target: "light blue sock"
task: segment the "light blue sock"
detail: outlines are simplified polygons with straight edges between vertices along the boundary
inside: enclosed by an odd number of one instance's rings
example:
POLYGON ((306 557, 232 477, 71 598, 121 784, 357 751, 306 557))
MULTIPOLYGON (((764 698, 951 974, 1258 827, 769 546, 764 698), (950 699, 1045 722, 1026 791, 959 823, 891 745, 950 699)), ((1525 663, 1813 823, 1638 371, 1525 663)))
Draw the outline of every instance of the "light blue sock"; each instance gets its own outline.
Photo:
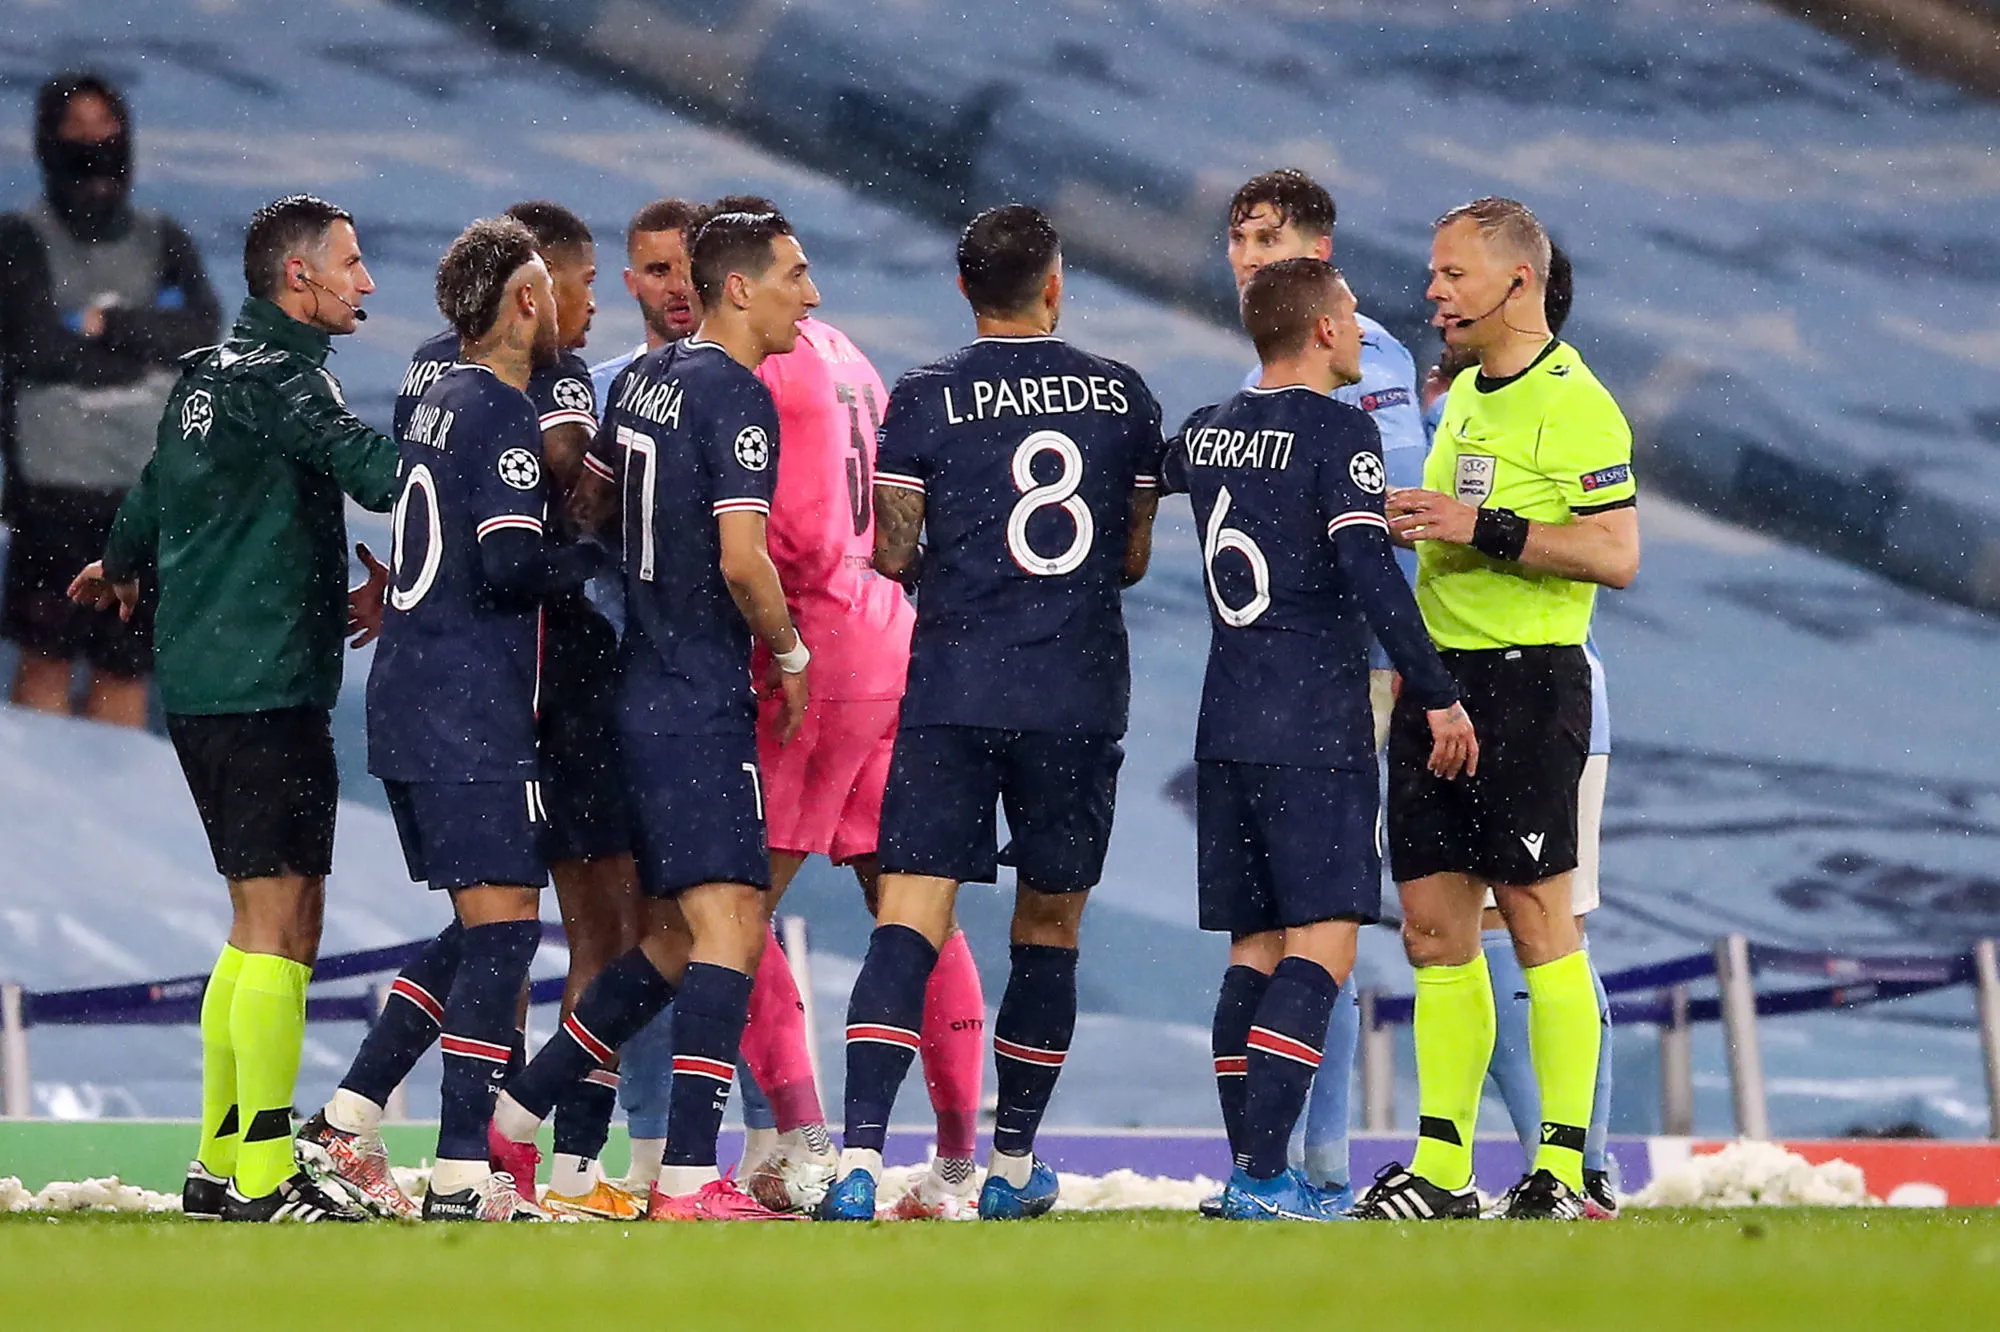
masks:
POLYGON ((1507 930, 1485 930, 1481 936, 1495 1000, 1496 1038, 1488 1074, 1505 1104, 1526 1158, 1532 1163, 1539 1145, 1540 1129, 1539 1086, 1531 1057, 1527 985, 1507 930))
POLYGON ((1328 1026, 1322 1061, 1312 1084, 1305 1119, 1303 1164, 1308 1180, 1323 1189, 1349 1186, 1350 1096, 1360 1032, 1360 1014, 1357 989, 1352 983, 1340 987, 1328 1026))
POLYGON ((1590 970, 1598 1001, 1602 1031, 1591 1121, 1588 1127, 1584 1155, 1584 1168, 1588 1171, 1607 1171, 1607 1142, 1613 1083, 1612 1054, 1612 1025, 1608 997, 1593 959, 1590 970))
POLYGON ((755 1080, 747 1063, 739 1062, 737 1070, 743 1127, 747 1130, 775 1130, 775 1114, 771 1104, 755 1080))
POLYGON ((627 1115, 629 1135, 634 1138, 665 1140, 673 1063, 673 1010, 670 1005, 620 1049, 619 1100, 627 1115))

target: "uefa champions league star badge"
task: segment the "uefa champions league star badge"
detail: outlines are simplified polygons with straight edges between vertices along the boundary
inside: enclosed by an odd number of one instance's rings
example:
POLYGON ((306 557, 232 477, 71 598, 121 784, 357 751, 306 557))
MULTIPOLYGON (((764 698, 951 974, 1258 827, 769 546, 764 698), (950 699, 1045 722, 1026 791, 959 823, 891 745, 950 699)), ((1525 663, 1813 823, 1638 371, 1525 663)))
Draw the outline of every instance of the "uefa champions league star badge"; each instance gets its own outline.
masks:
POLYGON ((593 405, 591 391, 588 385, 576 378, 565 378, 557 383, 552 390, 552 397, 557 406, 566 410, 581 412, 591 412, 593 405))
POLYGON ((751 471, 763 471, 768 467, 770 456, 770 447, 767 434, 759 425, 745 426, 736 438, 734 446, 735 457, 742 466, 751 471))
POLYGON ((499 477, 506 485, 517 490, 526 491, 534 489, 540 482, 540 463, 530 451, 519 447, 506 450, 498 460, 497 469, 499 477))
POLYGON ((1383 464, 1379 456, 1371 452, 1361 452, 1352 457, 1349 468, 1351 481, 1362 491, 1369 494, 1382 494, 1386 487, 1386 476, 1383 464))

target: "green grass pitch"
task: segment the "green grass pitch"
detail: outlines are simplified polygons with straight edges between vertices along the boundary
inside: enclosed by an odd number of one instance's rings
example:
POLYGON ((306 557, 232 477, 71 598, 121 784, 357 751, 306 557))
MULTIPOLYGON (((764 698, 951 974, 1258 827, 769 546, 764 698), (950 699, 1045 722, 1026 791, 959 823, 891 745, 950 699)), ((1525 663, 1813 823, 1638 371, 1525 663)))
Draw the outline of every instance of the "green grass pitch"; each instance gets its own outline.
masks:
POLYGON ((429 1226, 224 1227, 169 1218, 17 1215, 0 1219, 0 1328, 174 1329, 611 1328, 1005 1328, 1038 1332, 1082 1328, 1508 1329, 1732 1328, 1888 1329, 1992 1326, 2000 1317, 2000 1211, 1784 1211, 1646 1214, 1600 1224, 1461 1223, 1421 1226, 1230 1224, 1160 1213, 1074 1215, 1018 1224, 429 1226))

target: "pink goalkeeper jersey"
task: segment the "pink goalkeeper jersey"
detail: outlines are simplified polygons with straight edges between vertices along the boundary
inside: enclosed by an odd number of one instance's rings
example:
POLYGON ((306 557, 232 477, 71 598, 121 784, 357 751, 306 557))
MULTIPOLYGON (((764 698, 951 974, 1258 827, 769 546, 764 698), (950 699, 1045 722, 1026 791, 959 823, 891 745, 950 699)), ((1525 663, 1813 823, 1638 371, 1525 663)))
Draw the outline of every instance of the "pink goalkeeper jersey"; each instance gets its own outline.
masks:
MULTIPOLYGON (((904 691, 915 608, 898 585, 873 571, 872 489, 877 429, 888 398, 881 379, 862 352, 841 332, 816 318, 802 320, 800 341, 792 352, 767 358, 756 373, 775 398, 780 424, 778 471, 767 542, 797 627, 812 653, 810 680, 814 698, 855 700, 899 698, 904 691)), ((761 675, 769 658, 760 645, 753 668, 761 675)))

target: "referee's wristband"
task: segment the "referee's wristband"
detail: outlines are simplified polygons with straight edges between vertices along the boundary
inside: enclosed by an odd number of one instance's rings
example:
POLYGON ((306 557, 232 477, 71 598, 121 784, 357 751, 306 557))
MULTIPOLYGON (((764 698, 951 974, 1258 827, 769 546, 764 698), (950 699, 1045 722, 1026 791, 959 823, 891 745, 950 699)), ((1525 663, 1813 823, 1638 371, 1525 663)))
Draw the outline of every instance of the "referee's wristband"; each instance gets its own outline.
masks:
POLYGON ((1515 561, 1519 559, 1525 547, 1529 532, 1530 521, 1504 508, 1480 508, 1477 513, 1470 545, 1476 550, 1496 560, 1515 561))
POLYGON ((773 652, 774 659, 782 672, 794 675, 804 672, 807 668, 811 655, 801 635, 796 641, 794 648, 786 652, 773 652))

